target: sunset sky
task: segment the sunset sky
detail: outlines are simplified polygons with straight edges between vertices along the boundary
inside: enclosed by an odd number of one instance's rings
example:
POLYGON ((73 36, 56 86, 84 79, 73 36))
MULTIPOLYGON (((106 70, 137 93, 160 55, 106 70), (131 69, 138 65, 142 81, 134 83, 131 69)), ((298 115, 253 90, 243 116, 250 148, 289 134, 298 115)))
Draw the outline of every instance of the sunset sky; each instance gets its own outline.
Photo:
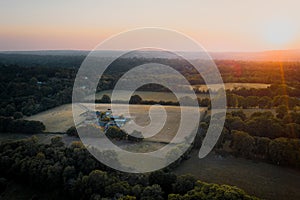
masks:
POLYGON ((300 0, 268 0, 264 1, 258 0, 245 1, 229 0, 191 0, 187 1, 179 0, 166 0, 162 1, 154 0, 124 0, 120 1, 112 0, 49 0, 0 0, 0 50, 37 50, 60 49, 72 49, 89 50, 94 48, 99 43, 113 34, 139 27, 159 27, 177 30, 195 39, 209 51, 255 51, 279 49, 300 49, 300 0))

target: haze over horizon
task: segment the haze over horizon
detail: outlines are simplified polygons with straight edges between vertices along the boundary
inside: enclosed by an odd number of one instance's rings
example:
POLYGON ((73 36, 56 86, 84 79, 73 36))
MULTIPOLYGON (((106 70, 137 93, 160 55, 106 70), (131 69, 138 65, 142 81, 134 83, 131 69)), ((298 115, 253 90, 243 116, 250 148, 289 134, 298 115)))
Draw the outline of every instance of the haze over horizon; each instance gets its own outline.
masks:
POLYGON ((90 0, 84 2, 77 0, 71 2, 54 0, 49 2, 34 0, 22 1, 13 0, 9 1, 1 1, 0 23, 1 27, 0 36, 0 51, 57 50, 91 50, 101 42, 111 36, 127 30, 143 27, 158 27, 176 30, 193 38, 210 52, 252 52, 284 49, 300 49, 300 25, 298 21, 300 14, 298 10, 300 2, 295 0, 277 1, 272 2, 255 0, 250 2, 240 2, 231 0, 225 1, 199 1, 193 0, 188 2, 169 0, 161 2, 129 0, 122 1, 90 0))

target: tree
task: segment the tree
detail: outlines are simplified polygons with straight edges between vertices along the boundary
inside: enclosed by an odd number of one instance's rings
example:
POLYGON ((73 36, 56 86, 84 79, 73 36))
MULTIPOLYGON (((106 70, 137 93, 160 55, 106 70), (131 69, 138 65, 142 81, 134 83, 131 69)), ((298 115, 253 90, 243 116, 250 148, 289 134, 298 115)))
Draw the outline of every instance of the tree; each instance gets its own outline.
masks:
POLYGON ((117 182, 112 184, 105 187, 105 196, 110 196, 112 197, 116 195, 117 194, 128 195, 130 192, 130 187, 128 183, 124 181, 119 181, 121 182, 117 182))
POLYGON ((66 132, 66 134, 70 136, 74 136, 78 137, 78 133, 76 127, 74 126, 70 127, 66 132))
POLYGON ((270 108, 271 106, 272 100, 271 98, 267 96, 265 96, 261 97, 258 101, 258 104, 259 108, 262 108, 260 109, 265 108, 270 108))
POLYGON ((115 126, 110 126, 112 127, 109 127, 105 134, 110 138, 115 139, 120 139, 118 140, 125 139, 126 139, 127 135, 124 131, 119 128, 115 126))
POLYGON ((238 107, 238 98, 236 94, 231 94, 230 92, 227 96, 226 94, 227 100, 227 106, 230 107, 234 107, 232 108, 238 107))
POLYGON ((123 196, 119 198, 117 199, 119 200, 134 200, 138 199, 134 196, 126 195, 127 196, 123 196))
POLYGON ((159 184, 163 191, 170 193, 172 190, 172 184, 175 183, 176 179, 176 175, 175 175, 171 173, 166 173, 161 170, 157 170, 159 171, 152 172, 149 176, 149 183, 150 185, 159 184))
POLYGON ((45 126, 42 122, 38 121, 34 121, 24 120, 21 119, 15 120, 11 118, 0 117, 0 130, 4 131, 2 132, 15 133, 20 133, 31 134, 40 133, 44 131, 45 130, 45 126))
POLYGON ((204 107, 209 107, 211 103, 210 99, 208 98, 201 98, 203 99, 198 98, 198 102, 199 106, 204 107))
POLYGON ((33 86, 37 85, 38 80, 36 79, 38 78, 32 77, 29 82, 29 84, 33 85, 33 86))
POLYGON ((143 188, 141 185, 137 184, 138 185, 134 185, 131 190, 133 195, 139 199, 140 199, 140 196, 142 192, 143 188))
POLYGON ((104 172, 100 170, 93 170, 88 176, 86 179, 87 187, 87 188, 91 189, 93 193, 97 193, 101 195, 104 195, 105 189, 106 186, 110 184, 110 183, 115 180, 109 180, 109 177, 106 172, 104 172))
POLYGON ((281 105, 277 107, 276 110, 277 115, 275 116, 278 118, 283 119, 286 114, 288 114, 288 107, 284 105, 281 105))
POLYGON ((272 139, 285 136, 284 135, 285 129, 284 125, 280 119, 279 121, 276 117, 275 119, 272 114, 268 114, 268 112, 264 112, 266 113, 254 113, 246 122, 246 130, 250 135, 254 136, 267 137, 272 139))
POLYGON ((282 138, 278 138, 270 142, 269 147, 269 156, 271 160, 274 164, 281 165, 287 164, 286 163, 286 156, 287 158, 286 151, 286 147, 285 149, 286 143, 286 139, 282 138))
POLYGON ((255 145, 254 152, 257 156, 258 155, 264 159, 268 156, 269 148, 269 144, 271 141, 269 138, 265 137, 254 137, 255 141, 255 145))
POLYGON ((296 138, 300 139, 300 125, 295 123, 289 123, 285 125, 287 126, 286 127, 285 134, 287 138, 296 138))
POLYGON ((66 182, 70 179, 74 179, 76 176, 76 170, 74 166, 69 166, 65 167, 65 168, 62 175, 64 180, 64 182, 66 182))
POLYGON ((184 200, 184 197, 179 194, 169 194, 168 196, 168 200, 184 200))
POLYGON ((233 117, 238 117, 242 120, 244 120, 242 121, 246 120, 246 118, 247 118, 245 113, 241 110, 237 110, 239 111, 232 111, 231 114, 233 117))
POLYGON ((135 95, 131 96, 131 97, 129 101, 129 104, 140 104, 142 102, 142 98, 138 95, 135 95))
POLYGON ((156 184, 155 184, 151 186, 147 186, 144 190, 141 195, 141 200, 161 200, 165 199, 163 197, 163 192, 160 186, 156 184))
POLYGON ((233 150, 238 154, 236 155, 241 155, 246 157, 249 158, 252 154, 252 150, 253 152, 255 142, 254 138, 249 135, 248 133, 241 131, 232 131, 233 138, 232 141, 231 146, 233 150))
POLYGON ((22 112, 15 112, 13 115, 14 120, 15 119, 19 119, 23 118, 23 116, 22 112))
POLYGON ((39 133, 43 132, 46 128, 45 126, 42 122, 38 121, 31 121, 21 120, 25 123, 24 132, 25 133, 39 133))
POLYGON ((56 147, 60 147, 64 146, 64 144, 62 140, 62 137, 58 136, 51 138, 51 145, 55 146, 56 147))
POLYGON ((224 126, 229 130, 230 133, 233 130, 243 130, 245 128, 245 124, 240 117, 233 117, 229 115, 226 118, 224 126))
POLYGON ((248 108, 248 106, 246 102, 246 100, 243 96, 239 96, 237 97, 238 101, 238 107, 242 107, 244 109, 248 108))
POLYGON ((246 103, 247 107, 256 107, 258 105, 258 101, 259 97, 255 96, 249 96, 247 97, 246 98, 246 103))
POLYGON ((5 109, 5 116, 12 116, 16 110, 14 105, 8 104, 5 109))
POLYGON ((182 176, 178 176, 176 181, 173 185, 173 191, 176 193, 180 194, 184 194, 193 189, 196 181, 194 177, 190 175, 180 175, 182 176))
POLYGON ((55 107, 56 106, 60 104, 56 101, 57 100, 51 98, 43 97, 41 100, 41 106, 42 106, 41 110, 44 110, 55 107))
POLYGON ((100 100, 101 103, 111 103, 111 99, 108 95, 104 94, 100 100))

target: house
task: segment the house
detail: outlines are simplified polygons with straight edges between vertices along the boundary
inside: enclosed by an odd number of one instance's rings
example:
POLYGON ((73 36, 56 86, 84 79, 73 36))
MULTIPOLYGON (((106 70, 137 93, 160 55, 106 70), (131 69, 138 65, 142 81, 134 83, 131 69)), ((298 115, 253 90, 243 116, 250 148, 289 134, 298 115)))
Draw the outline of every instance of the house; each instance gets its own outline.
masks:
POLYGON ((108 128, 114 126, 119 127, 119 128, 125 125, 125 124, 128 120, 125 117, 121 116, 113 115, 111 109, 108 109, 108 110, 104 112, 96 111, 96 115, 98 120, 99 127, 100 125, 103 129, 104 127, 104 131, 107 131, 108 128))

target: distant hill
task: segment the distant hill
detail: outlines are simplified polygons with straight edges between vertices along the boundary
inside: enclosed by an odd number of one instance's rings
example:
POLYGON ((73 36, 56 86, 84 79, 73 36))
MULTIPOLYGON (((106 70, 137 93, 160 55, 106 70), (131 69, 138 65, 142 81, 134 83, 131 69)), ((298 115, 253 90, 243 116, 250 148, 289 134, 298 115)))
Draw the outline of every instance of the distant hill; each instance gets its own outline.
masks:
MULTIPOLYGON (((60 67, 79 67, 83 61, 89 53, 89 51, 73 50, 46 50, 42 51, 0 51, 0 64, 5 64, 7 65, 14 64, 22 66, 37 66, 60 67)), ((209 52, 209 55, 215 60, 231 60, 254 61, 300 61, 300 50, 273 50, 275 51, 251 52, 209 52)), ((162 58, 176 58, 175 54, 169 53, 163 53, 156 51, 139 51, 128 54, 126 57, 162 58)), ((177 52, 185 57, 191 59, 207 59, 206 53, 186 52, 177 52)), ((120 51, 101 51, 101 56, 106 57, 110 57, 120 53, 120 51)))
POLYGON ((247 61, 245 60, 254 61, 300 61, 300 49, 298 50, 275 50, 271 51, 253 52, 214 52, 210 53, 213 59, 224 60, 242 60, 247 61))
POLYGON ((38 50, 36 51, 0 51, 0 54, 13 55, 13 54, 18 55, 31 55, 46 56, 50 56, 48 55, 55 56, 86 56, 89 52, 90 51, 76 50, 38 50))

